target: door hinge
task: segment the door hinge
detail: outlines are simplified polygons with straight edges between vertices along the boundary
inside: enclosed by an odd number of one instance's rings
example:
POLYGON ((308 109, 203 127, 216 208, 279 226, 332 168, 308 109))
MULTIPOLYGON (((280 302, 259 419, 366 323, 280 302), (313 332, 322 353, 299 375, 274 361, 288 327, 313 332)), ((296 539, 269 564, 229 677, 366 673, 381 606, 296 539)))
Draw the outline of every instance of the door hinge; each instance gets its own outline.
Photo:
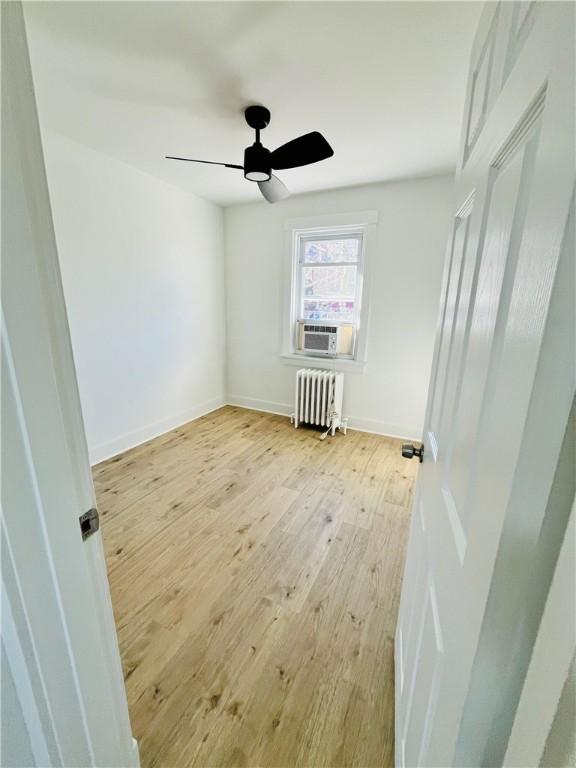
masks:
POLYGON ((82 538, 84 541, 99 529, 99 515, 96 508, 92 508, 80 516, 79 520, 82 538))

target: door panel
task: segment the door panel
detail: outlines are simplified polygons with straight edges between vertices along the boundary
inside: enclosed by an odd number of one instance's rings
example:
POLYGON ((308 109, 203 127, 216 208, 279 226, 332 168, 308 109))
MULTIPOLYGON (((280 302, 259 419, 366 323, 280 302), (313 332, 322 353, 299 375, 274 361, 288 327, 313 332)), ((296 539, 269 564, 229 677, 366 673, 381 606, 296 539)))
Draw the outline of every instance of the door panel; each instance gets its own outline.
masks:
POLYGON ((458 311, 464 268, 464 258, 466 250, 469 222, 469 216, 465 217, 457 217, 454 229, 453 243, 445 303, 445 308, 440 339, 440 348, 435 380, 432 395, 432 409, 430 417, 431 431, 438 435, 442 416, 442 410, 445 399, 445 389, 447 381, 447 374, 453 349, 455 324, 454 319, 458 311))
POLYGON ((488 113, 490 106, 490 100, 493 66, 494 68, 495 48, 500 8, 496 7, 483 40, 477 60, 473 68, 471 80, 471 94, 467 120, 466 157, 469 156, 479 135, 488 113))
MULTIPOLYGON (((399 644, 403 657, 408 659, 414 657, 417 651, 417 639, 419 631, 419 619, 422 609, 422 603, 425 598, 426 590, 426 579, 428 571, 428 565, 425 547, 426 543, 423 533, 423 516, 421 505, 415 503, 412 526, 420 528, 411 535, 412 548, 409 555, 411 567, 411 572, 405 575, 406 585, 415 598, 408 608, 406 618, 401 629, 399 644)), ((412 678, 408 680, 402 675, 399 688, 402 716, 404 719, 410 699, 412 678)), ((401 665, 401 671, 405 666, 401 665)))
POLYGON ((425 604, 422 612, 416 648, 417 663, 414 669, 409 700, 410 704, 405 723, 407 731, 402 740, 405 747, 404 762, 408 765, 421 765, 422 755, 426 750, 442 666, 443 656, 443 643, 437 604, 436 591, 433 583, 429 583, 425 595, 425 604))
POLYGON ((452 381, 462 380, 458 401, 451 400, 449 404, 455 416, 445 437, 448 450, 445 459, 442 489, 457 517, 459 531, 466 532, 470 507, 467 503, 474 477, 480 428, 491 389, 488 385, 491 371, 498 368, 501 335, 506 321, 508 303, 513 284, 520 235, 523 229, 526 206, 533 180, 534 158, 538 137, 538 131, 527 144, 516 147, 516 152, 505 164, 491 169, 485 237, 466 353, 463 371, 452 371, 452 381))
MULTIPOLYGON (((436 367, 436 378, 442 378, 443 386, 435 386, 431 393, 432 408, 429 419, 430 426, 429 435, 434 460, 437 459, 440 431, 444 435, 450 435, 454 416, 453 409, 444 405, 458 401, 459 394, 458 377, 454 374, 460 370, 465 341, 469 332, 470 305, 474 297, 477 278, 477 261, 475 257, 475 246, 477 235, 472 226, 475 221, 474 214, 475 192, 463 204, 455 219, 454 231, 460 234, 459 243, 463 250, 458 279, 458 292, 453 314, 443 319, 451 324, 450 349, 444 364, 439 355, 436 367)), ((442 450, 446 450, 444 441, 442 450)), ((440 346, 444 342, 441 337, 440 346)))
POLYGON ((473 208, 469 207, 469 212, 464 216, 460 214, 457 218, 457 231, 460 235, 458 245, 462 250, 459 266, 458 286, 452 314, 450 334, 450 346, 446 362, 446 371, 444 375, 444 388, 438 393, 439 401, 439 409, 436 433, 444 433, 443 420, 447 411, 445 404, 452 402, 454 395, 454 379, 451 372, 458 369, 462 349, 461 320, 465 320, 470 297, 471 251, 468 247, 469 243, 470 217, 473 208))
MULTIPOLYGON (((541 7, 523 4, 487 5, 472 56, 461 163, 456 185, 457 208, 450 240, 425 428, 425 453, 416 491, 397 635, 397 764, 404 766, 480 765, 492 732, 492 698, 486 679, 496 688, 504 670, 489 676, 499 637, 506 636, 511 610, 494 609, 487 619, 486 609, 500 552, 510 549, 506 567, 523 559, 526 530, 535 538, 547 499, 542 494, 537 505, 527 502, 526 487, 550 487, 554 467, 544 460, 525 469, 526 436, 531 417, 530 403, 537 379, 539 354, 549 338, 544 333, 548 317, 554 317, 553 291, 574 181, 573 63, 571 53, 575 6, 556 2, 541 7), (532 527, 519 517, 520 500, 533 517, 532 527)), ((554 437, 559 446, 569 412, 568 399, 555 399, 551 389, 547 408, 556 416, 554 437)))
POLYGON ((504 77, 505 80, 512 70, 525 42, 533 27, 534 21, 537 11, 537 3, 533 0, 522 0, 515 3, 510 28, 510 33, 507 50, 504 77))

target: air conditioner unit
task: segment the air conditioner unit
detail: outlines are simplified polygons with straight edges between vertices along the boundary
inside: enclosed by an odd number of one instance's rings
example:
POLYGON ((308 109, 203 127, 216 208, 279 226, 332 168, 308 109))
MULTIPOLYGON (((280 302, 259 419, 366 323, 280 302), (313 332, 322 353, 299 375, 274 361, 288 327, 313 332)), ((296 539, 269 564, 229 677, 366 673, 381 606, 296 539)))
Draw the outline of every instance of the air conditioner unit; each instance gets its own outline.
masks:
POLYGON ((338 347, 339 326, 320 325, 304 324, 302 350, 310 352, 334 356, 337 354, 338 347))
POLYGON ((296 351, 310 355, 315 353, 321 356, 337 356, 352 357, 354 352, 355 332, 354 325, 349 323, 328 324, 320 325, 316 322, 308 320, 299 320, 297 323, 295 345, 296 351), (332 350, 329 337, 336 334, 336 351, 332 350), (319 338, 313 338, 317 334, 325 334, 319 338))

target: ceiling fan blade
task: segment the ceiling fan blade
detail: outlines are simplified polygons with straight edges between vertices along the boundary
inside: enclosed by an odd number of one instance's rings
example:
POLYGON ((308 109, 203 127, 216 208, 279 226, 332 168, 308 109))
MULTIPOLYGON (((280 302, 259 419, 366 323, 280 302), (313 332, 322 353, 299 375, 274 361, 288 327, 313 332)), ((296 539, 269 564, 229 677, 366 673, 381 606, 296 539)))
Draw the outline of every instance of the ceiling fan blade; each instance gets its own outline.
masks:
POLYGON ((259 188, 264 198, 270 203, 275 203, 290 196, 290 192, 281 180, 273 174, 268 181, 258 182, 259 188))
POLYGON ((183 161, 200 163, 207 164, 211 164, 223 166, 228 168, 232 168, 239 169, 243 170, 243 166, 239 165, 224 163, 209 161, 180 157, 170 156, 165 156, 165 159, 170 159, 183 161))
POLYGON ((277 170, 298 167, 317 162, 331 157, 334 153, 331 147, 325 138, 319 132, 314 131, 290 141, 279 147, 271 153, 271 167, 277 170))

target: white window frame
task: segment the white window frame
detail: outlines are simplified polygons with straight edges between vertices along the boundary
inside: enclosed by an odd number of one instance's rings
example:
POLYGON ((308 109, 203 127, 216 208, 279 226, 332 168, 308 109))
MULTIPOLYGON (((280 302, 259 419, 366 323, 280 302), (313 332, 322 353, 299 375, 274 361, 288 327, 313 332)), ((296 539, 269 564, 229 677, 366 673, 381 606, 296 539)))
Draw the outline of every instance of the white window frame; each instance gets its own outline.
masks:
MULTIPOLYGON (((285 223, 285 260, 284 281, 285 291, 282 346, 281 357, 286 364, 322 368, 328 366, 337 370, 360 372, 364 370, 367 359, 368 329, 370 294, 369 288, 370 256, 374 249, 378 215, 376 211, 362 211, 354 213, 312 217, 290 220, 285 223), (304 239, 313 237, 322 238, 336 237, 345 233, 361 235, 362 248, 357 266, 357 329, 355 335, 353 355, 339 355, 335 357, 317 356, 297 350, 296 345, 297 324, 301 308, 301 275, 300 254, 301 244, 304 239)), ((320 325, 333 323, 318 321, 320 325)))

